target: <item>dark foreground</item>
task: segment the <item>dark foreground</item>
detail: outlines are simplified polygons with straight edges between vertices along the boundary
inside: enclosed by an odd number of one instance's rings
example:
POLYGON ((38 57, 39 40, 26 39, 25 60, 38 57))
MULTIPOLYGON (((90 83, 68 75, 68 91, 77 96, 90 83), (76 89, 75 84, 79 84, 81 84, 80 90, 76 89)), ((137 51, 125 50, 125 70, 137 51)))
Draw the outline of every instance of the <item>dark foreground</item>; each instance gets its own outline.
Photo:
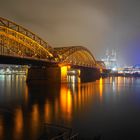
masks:
POLYGON ((81 84, 71 84, 53 85, 39 84, 30 86, 26 84, 24 76, 2 76, 1 74, 0 79, 0 140, 35 140, 40 138, 42 131, 42 127, 44 123, 62 125, 73 129, 73 132, 79 132, 79 139, 90 140, 97 138, 99 138, 102 140, 135 140, 140 139, 140 132, 139 134, 140 126, 140 78, 120 77, 110 77, 105 79, 101 79, 94 82, 81 84))

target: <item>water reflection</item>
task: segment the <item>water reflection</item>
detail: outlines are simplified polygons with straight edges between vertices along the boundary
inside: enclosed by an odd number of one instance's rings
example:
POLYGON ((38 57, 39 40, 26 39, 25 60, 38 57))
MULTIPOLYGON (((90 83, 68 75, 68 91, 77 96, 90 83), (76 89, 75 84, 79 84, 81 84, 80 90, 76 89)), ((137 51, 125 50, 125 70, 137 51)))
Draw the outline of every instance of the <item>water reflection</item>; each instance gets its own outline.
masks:
POLYGON ((3 121, 3 116, 0 115, 0 139, 3 139, 4 133, 4 121, 3 123, 4 119, 3 121))
POLYGON ((22 136, 23 131, 22 133, 23 129, 23 113, 21 108, 17 108, 16 110, 15 108, 15 111, 14 115, 15 113, 14 118, 14 127, 13 131, 14 129, 14 135, 13 133, 14 139, 19 140, 22 136))
POLYGON ((67 120, 71 120, 72 106, 72 95, 70 89, 71 88, 66 87, 68 86, 63 84, 61 85, 60 96, 60 107, 62 112, 67 119, 67 120))
POLYGON ((34 139, 35 139, 35 137, 38 132, 39 128, 39 124, 40 118, 39 119, 40 113, 39 112, 39 108, 38 104, 34 104, 33 106, 32 104, 31 113, 31 119, 30 117, 31 125, 30 123, 31 127, 30 126, 31 130, 31 138, 34 139))
POLYGON ((28 89, 28 86, 25 86, 25 90, 24 97, 25 105, 29 104, 28 103, 29 95, 28 89))
MULTIPOLYGON (((47 102, 49 101, 46 101, 44 107, 44 114, 45 122, 51 122, 51 105, 47 102)), ((56 112, 56 107, 55 110, 56 112)), ((57 107, 58 107, 58 106, 57 105, 57 107)))
MULTIPOLYGON (((85 83, 76 83, 56 85, 36 84, 38 85, 27 85, 25 81, 27 79, 23 76, 8 76, 0 76, 0 139, 8 138, 15 140, 31 139, 35 139, 39 137, 41 133, 41 127, 44 122, 49 123, 62 124, 64 125, 78 128, 79 132, 81 130, 83 135, 87 135, 91 131, 85 132, 86 128, 87 129, 96 131, 100 123, 95 122, 101 122, 106 123, 107 114, 103 119, 100 118, 107 113, 105 112, 110 110, 112 111, 111 107, 115 107, 114 111, 118 111, 116 104, 119 105, 121 101, 121 97, 124 97, 124 91, 129 91, 131 86, 138 85, 140 80, 131 78, 117 77, 111 77, 104 79, 100 79, 95 82, 85 83), (82 131, 80 127, 78 122, 82 123, 83 126, 85 121, 86 122, 84 131, 82 131), (89 128, 88 128, 91 124, 91 121, 95 125, 89 128), (6 136, 6 133, 9 133, 9 136, 6 136)), ((104 126, 100 126, 100 129, 104 129, 104 126)), ((111 120, 110 116, 108 121, 112 121, 111 120)))
POLYGON ((100 80, 99 85, 99 89, 100 97, 100 101, 102 101, 103 95, 103 79, 101 77, 100 79, 99 82, 100 80))

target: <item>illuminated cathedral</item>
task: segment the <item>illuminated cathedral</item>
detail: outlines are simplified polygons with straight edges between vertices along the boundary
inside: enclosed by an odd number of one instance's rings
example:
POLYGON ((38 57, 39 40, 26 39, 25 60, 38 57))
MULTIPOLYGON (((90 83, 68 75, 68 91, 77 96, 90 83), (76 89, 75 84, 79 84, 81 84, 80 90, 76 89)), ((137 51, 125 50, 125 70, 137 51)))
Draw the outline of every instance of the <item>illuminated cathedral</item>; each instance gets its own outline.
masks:
POLYGON ((106 52, 105 57, 101 59, 105 64, 107 69, 112 69, 113 70, 117 68, 117 62, 116 51, 114 50, 109 51, 107 48, 106 52))

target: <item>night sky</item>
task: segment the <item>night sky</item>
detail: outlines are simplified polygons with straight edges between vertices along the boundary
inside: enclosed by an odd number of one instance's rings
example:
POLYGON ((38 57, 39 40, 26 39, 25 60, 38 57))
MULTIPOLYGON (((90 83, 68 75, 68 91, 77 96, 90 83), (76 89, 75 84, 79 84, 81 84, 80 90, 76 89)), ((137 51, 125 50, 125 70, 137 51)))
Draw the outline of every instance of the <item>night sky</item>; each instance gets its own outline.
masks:
POLYGON ((38 35, 47 42, 54 47, 59 47, 75 45, 81 45, 86 47, 92 52, 96 59, 102 58, 105 54, 106 49, 113 49, 117 52, 118 64, 129 65, 140 64, 140 9, 140 0, 0 0, 0 17, 6 18, 19 24, 33 32, 38 35))

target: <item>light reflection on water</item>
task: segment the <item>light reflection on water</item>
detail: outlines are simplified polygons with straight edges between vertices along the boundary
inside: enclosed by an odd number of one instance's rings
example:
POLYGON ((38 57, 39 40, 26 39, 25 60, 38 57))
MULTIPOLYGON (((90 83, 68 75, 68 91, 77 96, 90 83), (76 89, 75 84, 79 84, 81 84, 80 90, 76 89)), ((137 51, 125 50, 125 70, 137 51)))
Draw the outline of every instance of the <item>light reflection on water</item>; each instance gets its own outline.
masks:
POLYGON ((95 136, 100 134, 102 136, 106 139, 118 138, 119 139, 123 138, 132 139, 133 135, 138 137, 140 133, 136 132, 139 127, 140 108, 139 109, 140 102, 137 100, 140 100, 140 96, 139 92, 140 88, 140 78, 111 77, 107 78, 98 80, 94 82, 79 84, 69 84, 53 85, 39 84, 30 86, 25 83, 26 77, 21 75, 20 76, 8 75, 6 76, 0 75, 0 139, 13 139, 11 140, 35 139, 39 138, 41 132, 41 128, 44 122, 63 125, 71 127, 80 133, 80 137, 87 138, 92 138, 95 136), (133 114, 137 112, 137 118, 133 114), (134 127, 137 129, 130 129, 134 127))
POLYGON ((21 108, 19 108, 15 110, 14 115, 14 122, 13 126, 14 126, 13 130, 14 132, 13 133, 14 139, 20 139, 21 138, 23 134, 22 135, 23 125, 23 112, 21 108))

